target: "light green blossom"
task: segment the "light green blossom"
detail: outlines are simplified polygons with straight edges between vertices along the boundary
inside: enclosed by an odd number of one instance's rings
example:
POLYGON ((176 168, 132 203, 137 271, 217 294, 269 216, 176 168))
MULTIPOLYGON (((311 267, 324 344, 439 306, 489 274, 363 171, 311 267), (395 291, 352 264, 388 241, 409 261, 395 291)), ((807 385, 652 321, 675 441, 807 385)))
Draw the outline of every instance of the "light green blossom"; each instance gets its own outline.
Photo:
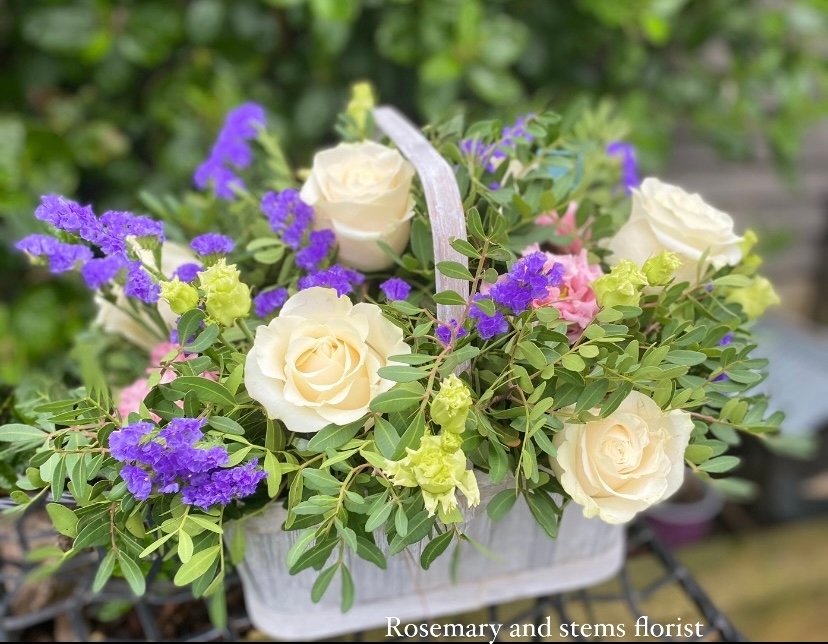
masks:
POLYGON ((460 434, 464 431, 466 421, 472 402, 471 393, 465 383, 452 373, 442 381, 440 390, 431 404, 431 417, 434 422, 442 427, 443 431, 460 434))
POLYGON ((744 234, 742 240, 738 245, 743 257, 746 257, 750 252, 758 241, 758 235, 751 229, 747 229, 744 234))
POLYGON ((224 326, 232 326, 236 319, 248 317, 251 306, 250 288, 239 279, 240 273, 235 265, 228 266, 225 259, 221 258, 218 262, 198 274, 201 287, 206 297, 206 311, 215 321, 224 326))
POLYGON ((480 504, 480 493, 473 471, 466 469, 466 456, 461 449, 446 450, 441 436, 424 435, 417 450, 407 449, 407 455, 399 461, 388 461, 385 470, 394 485, 406 487, 420 487, 426 507, 431 517, 437 512, 439 507, 441 517, 456 515, 457 503, 456 490, 461 490, 471 507, 480 504))
POLYGON ((591 285, 600 307, 612 307, 620 305, 631 306, 637 306, 640 300, 642 287, 647 285, 647 279, 639 267, 633 262, 629 260, 622 260, 619 264, 612 268, 611 272, 602 276, 594 281, 591 285))
POLYGON ((360 132, 364 133, 368 115, 375 105, 375 100, 372 87, 369 82, 360 82, 352 85, 351 92, 351 99, 346 108, 346 112, 354 121, 359 128, 360 132))
POLYGON ((749 286, 735 289, 729 293, 726 299, 727 303, 735 303, 741 305, 743 311, 749 318, 754 319, 760 317, 769 306, 780 304, 780 300, 769 280, 763 277, 755 277, 749 286))
POLYGON ((177 276, 171 281, 161 283, 161 290, 160 297, 168 302, 173 312, 181 315, 198 305, 199 297, 198 291, 192 285, 182 282, 177 276))
POLYGON ((666 250, 646 260, 642 268, 642 270, 650 286, 662 286, 668 284, 675 272, 682 264, 681 260, 675 253, 666 250))

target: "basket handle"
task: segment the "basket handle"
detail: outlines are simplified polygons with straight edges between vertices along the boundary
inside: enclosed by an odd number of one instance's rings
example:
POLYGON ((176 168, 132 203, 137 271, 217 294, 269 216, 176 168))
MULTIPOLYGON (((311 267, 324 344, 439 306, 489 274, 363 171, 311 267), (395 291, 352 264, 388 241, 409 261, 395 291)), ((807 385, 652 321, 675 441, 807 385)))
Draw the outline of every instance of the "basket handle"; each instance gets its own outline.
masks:
MULTIPOLYGON (((373 110, 374 121, 382 132, 389 137, 416 169, 424 191, 428 213, 432 228, 435 263, 443 261, 455 261, 468 268, 468 259, 450 246, 450 241, 454 239, 467 239, 465 216, 460 192, 452 169, 447 162, 425 138, 419 130, 395 108, 380 105, 373 110)), ((453 289, 466 301, 469 297, 469 283, 465 280, 447 277, 436 270, 436 292, 453 289)), ((460 322, 465 310, 464 305, 441 305, 437 304, 437 319, 447 325, 453 318, 460 322)))

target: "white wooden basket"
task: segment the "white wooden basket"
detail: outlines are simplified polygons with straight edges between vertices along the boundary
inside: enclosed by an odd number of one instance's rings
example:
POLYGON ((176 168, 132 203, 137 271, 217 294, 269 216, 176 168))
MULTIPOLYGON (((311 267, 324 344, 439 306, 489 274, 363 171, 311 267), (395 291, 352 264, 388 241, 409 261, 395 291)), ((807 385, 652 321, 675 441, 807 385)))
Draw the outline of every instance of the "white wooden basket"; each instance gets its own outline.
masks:
MULTIPOLYGON (((398 618, 403 623, 454 614, 508 601, 583 588, 607 579, 617 572, 624 559, 624 528, 585 518, 580 507, 570 504, 565 510, 554 542, 538 527, 522 497, 498 524, 489 520, 485 510, 489 500, 511 483, 493 484, 483 472, 477 472, 482 504, 474 510, 465 510, 464 532, 496 555, 496 559, 476 551, 470 544, 463 545, 454 581, 450 573, 451 553, 439 557, 426 572, 418 564, 425 541, 389 558, 385 571, 349 552, 345 556, 357 590, 352 610, 341 613, 339 584, 333 583, 319 603, 313 603, 309 597, 318 572, 308 569, 292 577, 286 568, 286 555, 300 532, 281 530, 288 513, 276 503, 261 515, 242 522, 247 544, 245 558, 239 569, 250 620, 259 630, 277 639, 300 640, 323 638, 387 625, 387 618, 398 618)), ((466 238, 465 218, 459 190, 450 167, 414 126, 391 107, 378 107, 374 112, 376 123, 416 168, 423 186, 433 229, 435 261, 451 260, 467 265, 467 259, 449 246, 452 238, 466 238)), ((451 289, 468 299, 468 282, 437 274, 437 291, 451 289)), ((463 307, 437 306, 439 320, 461 319, 463 307)), ((387 552, 387 546, 380 537, 377 544, 387 552)))

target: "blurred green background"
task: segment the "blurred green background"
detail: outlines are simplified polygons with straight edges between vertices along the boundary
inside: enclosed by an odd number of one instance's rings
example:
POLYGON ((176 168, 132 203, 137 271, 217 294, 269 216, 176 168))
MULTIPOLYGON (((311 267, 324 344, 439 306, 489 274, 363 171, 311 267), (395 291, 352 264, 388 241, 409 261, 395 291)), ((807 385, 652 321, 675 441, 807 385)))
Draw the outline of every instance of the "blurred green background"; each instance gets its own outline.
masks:
POLYGON ((8 248, 22 235, 37 229, 31 213, 41 193, 56 192, 93 204, 96 210, 137 207, 140 190, 164 193, 188 187, 227 110, 248 99, 265 105, 294 163, 306 163, 319 144, 332 139, 334 116, 345 104, 352 81, 370 79, 383 102, 395 104, 420 123, 464 108, 473 116, 510 118, 548 105, 561 111, 575 101, 608 99, 630 124, 643 168, 654 171, 666 159, 675 127, 687 124, 729 158, 749 156, 757 136, 766 142, 780 171, 790 176, 805 129, 828 111, 825 34, 828 30, 828 0, 569 0, 0 0, 0 278, 0 385, 12 385, 41 368, 59 372, 61 352, 92 311, 83 286, 67 278, 57 283, 8 248))

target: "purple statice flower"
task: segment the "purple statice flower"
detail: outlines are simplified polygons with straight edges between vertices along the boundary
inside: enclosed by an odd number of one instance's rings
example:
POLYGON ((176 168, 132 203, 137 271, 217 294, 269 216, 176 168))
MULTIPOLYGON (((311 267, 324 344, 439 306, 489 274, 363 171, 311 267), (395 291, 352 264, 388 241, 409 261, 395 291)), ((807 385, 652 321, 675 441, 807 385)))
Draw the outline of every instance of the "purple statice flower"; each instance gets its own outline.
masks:
POLYGON ((617 141, 609 144, 606 149, 607 155, 620 157, 622 174, 621 183, 626 193, 631 195, 633 188, 639 187, 640 181, 638 175, 636 155, 634 146, 627 142, 617 141))
POLYGON ((75 244, 68 244, 59 242, 56 251, 49 255, 49 264, 51 272, 57 274, 63 273, 84 265, 88 261, 93 257, 92 251, 87 246, 75 244))
POLYGON ((127 489, 135 496, 135 498, 142 501, 147 499, 151 493, 153 484, 152 477, 149 472, 137 466, 127 464, 122 467, 120 473, 127 485, 127 489))
POLYGON ((122 462, 141 460, 144 456, 144 447, 146 444, 145 438, 152 432, 154 426, 151 422, 141 421, 124 427, 111 433, 109 437, 109 445, 111 456, 115 459, 122 462))
POLYGON ((334 288, 340 297, 353 292, 355 287, 361 285, 364 281, 365 277, 360 273, 352 269, 348 269, 336 264, 327 269, 313 273, 299 279, 298 285, 300 290, 303 290, 314 287, 334 288))
POLYGON ((465 139, 460 141, 459 147, 462 153, 471 157, 478 162, 486 165, 487 170, 493 172, 496 168, 490 161, 491 156, 495 148, 495 145, 486 145, 480 140, 465 139))
POLYGON ((273 231, 280 234, 286 245, 295 250, 301 246, 305 233, 313 221, 313 207, 302 201, 297 190, 293 189, 287 189, 278 193, 272 192, 266 193, 261 201, 261 210, 267 218, 273 231))
POLYGON ((89 288, 94 290, 102 288, 105 284, 115 279, 123 268, 127 266, 127 260, 121 255, 113 255, 108 257, 91 259, 81 268, 81 274, 86 283, 89 288))
POLYGON ((100 233, 100 223, 90 206, 82 206, 75 202, 57 195, 46 195, 41 198, 41 203, 36 209, 34 214, 37 219, 44 221, 63 231, 76 234, 86 241, 94 241, 100 233))
POLYGON ((534 138, 526 128, 526 123, 533 115, 532 113, 519 117, 513 125, 504 127, 499 140, 489 145, 484 145, 482 141, 469 139, 461 140, 459 147, 465 155, 474 157, 479 163, 485 164, 486 171, 495 172, 500 162, 507 157, 506 150, 516 147, 518 137, 531 142, 534 138))
POLYGON ((245 185, 242 179, 237 176, 233 171, 223 166, 222 162, 212 159, 207 159, 196 171, 194 175, 194 183, 199 189, 204 190, 211 186, 217 197, 224 200, 231 201, 235 199, 236 190, 244 190, 245 185))
POLYGON ((274 289, 263 292, 253 298, 253 303, 255 314, 260 318, 264 318, 269 315, 277 309, 284 305, 288 297, 288 290, 282 286, 274 289))
POLYGON ((194 176, 194 183, 202 191, 212 184, 216 195, 221 199, 231 200, 235 197, 234 188, 243 188, 243 183, 228 166, 233 166, 238 169, 243 169, 249 166, 253 158, 253 153, 248 141, 256 137, 259 129, 265 125, 265 115, 263 107, 254 103, 246 103, 228 112, 226 117, 208 158, 197 169, 194 176))
POLYGON ((268 475, 258 468, 257 459, 236 467, 218 470, 211 473, 208 481, 202 481, 198 484, 182 488, 182 502, 187 505, 193 505, 206 511, 215 505, 226 505, 236 498, 243 498, 254 493, 259 483, 268 475))
POLYGON ((131 262, 129 268, 126 282, 124 288, 124 294, 129 297, 133 297, 145 303, 151 304, 157 302, 160 296, 161 289, 160 285, 153 281, 150 275, 143 267, 140 262, 131 262))
POLYGON ((108 211, 100 217, 100 227, 97 237, 91 241, 100 247, 101 251, 106 255, 121 254, 127 253, 127 237, 133 236, 147 238, 154 238, 159 242, 165 241, 165 236, 162 222, 157 221, 145 216, 137 216, 125 211, 108 211))
POLYGON ((155 424, 144 421, 132 424, 112 433, 109 438, 110 454, 117 460, 126 463, 120 471, 131 493, 139 500, 146 500, 155 488, 159 493, 175 493, 182 490, 184 503, 207 509, 216 503, 228 504, 234 499, 250 495, 266 474, 257 468, 257 460, 236 467, 225 469, 229 459, 228 449, 219 445, 205 445, 202 431, 207 419, 197 418, 174 418, 154 436, 155 424))
POLYGON ((192 446, 197 442, 203 438, 202 428, 206 425, 206 419, 202 418, 191 418, 181 417, 170 420, 167 426, 159 432, 158 438, 164 440, 168 449, 179 449, 186 446, 192 446))
POLYGON ((63 273, 73 269, 79 265, 83 265, 92 258, 92 252, 86 246, 61 242, 51 236, 40 234, 33 234, 22 239, 14 245, 19 250, 34 256, 46 257, 49 263, 50 271, 55 274, 63 273))
POLYGON ((97 239, 93 240, 105 255, 121 254, 125 254, 127 249, 126 244, 131 217, 130 213, 121 211, 108 211, 101 216, 100 221, 101 227, 97 239))
POLYGON ((185 263, 177 268, 172 277, 177 277, 181 282, 190 283, 194 281, 198 275, 199 272, 203 270, 203 268, 200 264, 194 263, 185 263))
POLYGON ((15 245, 16 249, 34 256, 49 256, 55 251, 59 242, 52 236, 41 234, 31 234, 18 241, 15 245))
POLYGON ((434 333, 442 345, 447 347, 452 344, 452 336, 458 339, 467 335, 466 329, 458 323, 456 319, 451 319, 448 324, 440 323, 434 333))
POLYGON ((335 241, 335 235, 333 231, 329 229, 322 229, 324 230, 311 231, 308 238, 308 244, 297 253, 295 257, 295 263, 298 267, 308 271, 315 270, 322 261, 327 257, 329 252, 335 241))
POLYGON ((218 233, 206 233, 196 237, 191 241, 190 246, 192 250, 202 256, 206 256, 216 254, 227 254, 233 251, 235 244, 233 240, 229 237, 218 233))
POLYGON ((729 332, 723 336, 719 342, 719 346, 725 346, 731 344, 734 338, 734 334, 733 332, 729 332))
POLYGON ((477 321, 476 329, 482 339, 487 340, 504 333, 509 330, 509 324, 502 312, 497 310, 495 311, 493 316, 489 316, 477 305, 473 304, 469 312, 469 317, 477 321))
POLYGON ((391 278, 380 284, 380 288, 385 295, 388 301, 405 300, 410 293, 411 287, 407 282, 399 278, 391 278))
POLYGON ((142 215, 134 215, 130 214, 130 218, 127 224, 127 233, 136 237, 142 238, 155 238, 160 242, 166 241, 162 222, 142 215))
POLYGON ((506 276, 491 287, 489 294, 496 303, 511 310, 516 316, 527 310, 534 299, 541 299, 547 296, 549 287, 556 287, 562 285, 565 269, 563 265, 556 262, 549 271, 544 270, 547 259, 545 253, 537 252, 528 255, 515 262, 506 276))

